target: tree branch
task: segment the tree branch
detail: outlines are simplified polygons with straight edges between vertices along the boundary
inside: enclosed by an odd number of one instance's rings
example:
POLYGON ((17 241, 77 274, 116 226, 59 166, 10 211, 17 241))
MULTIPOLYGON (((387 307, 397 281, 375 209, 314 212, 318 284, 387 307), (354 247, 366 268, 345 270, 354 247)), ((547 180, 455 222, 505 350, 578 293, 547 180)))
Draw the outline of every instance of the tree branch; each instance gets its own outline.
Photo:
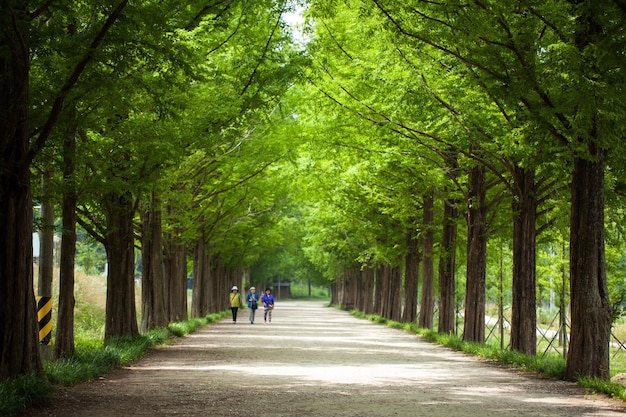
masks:
POLYGON ((255 76, 261 64, 264 60, 267 55, 267 53, 270 48, 272 40, 280 24, 283 12, 282 9, 277 17, 275 24, 268 38, 264 47, 263 52, 261 56, 258 60, 244 87, 240 93, 241 96, 243 96, 252 83, 255 76))
POLYGON ((378 8, 400 33, 406 36, 417 40, 421 42, 456 58, 460 61, 471 67, 475 67, 488 74, 495 79, 503 82, 507 82, 507 77, 494 71, 487 67, 462 55, 458 52, 440 45, 437 43, 420 34, 411 32, 404 28, 404 26, 393 17, 390 12, 381 5, 379 0, 372 0, 378 8))
POLYGON ((121 15, 123 11, 128 4, 129 0, 122 0, 118 5, 111 13, 98 33, 97 33, 89 47, 85 56, 76 65, 74 69, 65 82, 55 100, 47 119, 36 140, 29 151, 27 157, 27 161, 32 161, 45 145, 61 113, 66 97, 75 85, 87 66, 94 59, 94 54, 103 41, 106 35, 121 15))

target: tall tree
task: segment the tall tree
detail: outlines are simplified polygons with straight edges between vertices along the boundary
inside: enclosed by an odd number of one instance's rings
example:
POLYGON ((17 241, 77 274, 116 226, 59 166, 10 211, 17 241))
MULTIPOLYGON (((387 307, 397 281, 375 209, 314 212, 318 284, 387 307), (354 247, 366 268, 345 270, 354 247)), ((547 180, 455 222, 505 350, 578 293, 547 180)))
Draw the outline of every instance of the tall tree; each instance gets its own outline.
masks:
POLYGON ((75 299, 74 295, 75 273, 75 261, 77 234, 76 232, 77 220, 76 210, 78 198, 76 171, 76 154, 77 128, 75 125, 68 133, 63 142, 62 152, 63 164, 62 177, 64 185, 62 192, 62 222, 61 253, 59 287, 58 319, 55 343, 55 357, 60 358, 70 357, 75 352, 74 337, 74 313, 75 299))
MULTIPOLYGON (((624 56, 616 56, 613 48, 602 48, 607 44, 611 46, 623 39, 624 29, 617 21, 626 18, 626 8, 611 2, 600 5, 585 1, 573 1, 572 6, 577 14, 574 32, 574 44, 581 60, 582 68, 579 88, 583 88, 586 93, 575 106, 592 103, 592 108, 586 111, 578 110, 576 116, 585 118, 587 123, 573 135, 571 145, 585 150, 574 157, 571 187, 570 253, 571 314, 572 318, 571 340, 567 358, 566 376, 571 379, 581 375, 609 379, 609 345, 612 317, 606 278, 604 231, 604 180, 607 147, 622 139, 620 133, 605 128, 606 119, 603 115, 603 109, 608 105, 612 107, 611 90, 617 87, 621 93, 626 75, 621 70, 618 78, 614 78, 613 60, 624 63, 624 56), (598 48, 609 54, 610 65, 595 53, 598 48), (593 86, 599 82, 605 87, 600 91, 593 86), (613 13, 621 19, 614 20, 613 13), (618 138, 609 138, 617 133, 618 138)), ((571 126, 568 120, 566 126, 571 126)))
MULTIPOLYGON (((505 109, 534 130, 536 126, 551 142, 543 147, 566 157, 560 161, 564 164, 572 161, 571 233, 570 237, 572 305, 578 313, 572 315, 572 345, 568 355, 567 374, 569 378, 577 374, 608 378, 608 360, 607 349, 611 315, 607 295, 604 261, 603 228, 602 192, 606 153, 612 146, 617 148, 622 136, 619 122, 625 110, 615 99, 622 91, 624 84, 622 65, 624 58, 617 46, 622 41, 624 8, 614 2, 566 1, 520 4, 514 1, 459 5, 423 2, 405 5, 379 0, 372 0, 372 4, 386 17, 396 33, 437 53, 443 53, 456 64, 467 69, 467 74, 505 109), (585 267, 577 262, 590 256, 585 267), (595 311, 591 316, 583 311, 595 311)), ((530 133, 524 140, 533 142, 536 136, 530 133)))
POLYGON ((28 3, 21 1, 5 1, 0 4, 0 105, 4 113, 0 120, 0 234, 2 241, 0 248, 0 349, 0 381, 19 375, 43 371, 39 352, 35 301, 32 288, 33 278, 32 253, 32 198, 30 180, 29 129, 29 69, 30 57, 29 32, 30 20, 28 3))

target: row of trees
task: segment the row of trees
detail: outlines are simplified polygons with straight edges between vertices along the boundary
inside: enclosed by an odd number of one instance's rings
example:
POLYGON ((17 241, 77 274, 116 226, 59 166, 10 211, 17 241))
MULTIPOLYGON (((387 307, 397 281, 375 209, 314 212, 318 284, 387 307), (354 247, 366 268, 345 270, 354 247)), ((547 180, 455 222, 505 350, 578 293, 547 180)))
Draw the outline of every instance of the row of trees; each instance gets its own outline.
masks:
POLYGON ((567 374, 608 377, 608 341, 612 317, 606 271, 605 229, 619 241, 623 132, 623 9, 617 1, 542 1, 445 2, 358 0, 308 2, 306 46, 294 47, 283 19, 290 3, 268 0, 156 1, 62 2, 9 0, 0 9, 0 137, 0 236, 4 239, 0 256, 0 379, 41 370, 32 287, 32 196, 42 204, 42 230, 51 230, 56 209, 62 220, 61 276, 55 354, 60 358, 73 352, 74 259, 77 223, 106 248, 108 264, 106 338, 138 334, 134 297, 134 247, 142 249, 142 330, 186 317, 187 258, 193 259, 193 316, 223 309, 229 284, 274 276, 323 277, 340 283, 342 303, 408 322, 419 316, 419 326, 433 327, 436 300, 439 304, 438 328, 444 333, 455 329, 454 311, 464 295, 464 339, 483 342, 490 247, 496 241, 511 252, 512 348, 533 354, 536 347, 537 243, 568 240, 572 327, 567 374))
POLYGON ((333 2, 311 1, 309 48, 313 61, 298 111, 304 134, 313 137, 309 159, 301 160, 301 172, 328 192, 310 203, 305 251, 330 274, 343 279, 347 289, 343 302, 389 314, 414 321, 418 269, 422 272, 419 325, 432 327, 435 298, 439 303, 439 331, 452 331, 454 324, 456 264, 465 265, 463 339, 482 342, 484 338, 486 280, 489 240, 507 241, 512 255, 512 309, 511 348, 533 355, 536 348, 537 272, 537 243, 569 239, 569 276, 571 300, 571 338, 567 361, 567 378, 583 375, 609 378, 609 333, 613 319, 606 272, 605 225, 613 239, 622 236, 623 145, 625 110, 621 96, 626 85, 624 74, 624 7, 618 2, 560 1, 520 3, 516 1, 448 2, 362 0, 333 2), (458 238, 464 238, 465 251, 456 258, 458 238), (404 270, 404 300, 400 299, 401 274, 397 268, 404 270), (378 292, 373 300, 369 297, 373 287, 378 292), (465 218, 464 231, 457 228, 465 218))
POLYGON ((258 245, 276 224, 274 209, 283 203, 284 186, 268 175, 275 163, 289 155, 289 144, 270 122, 285 117, 277 103, 298 74, 303 55, 293 48, 283 16, 292 6, 285 1, 149 1, 134 3, 127 0, 67 2, 22 0, 2 2, 0 9, 0 154, 0 235, 3 240, 0 251, 0 380, 42 370, 33 293, 32 230, 33 197, 42 207, 42 226, 40 290, 51 293, 52 269, 49 262, 56 214, 61 220, 62 232, 58 321, 54 346, 56 358, 73 354, 74 266, 78 225, 105 247, 108 264, 105 339, 131 335, 187 317, 187 258, 193 258, 194 288, 191 313, 197 317, 226 308, 229 285, 243 282, 245 271, 259 255, 258 245), (142 306, 140 327, 135 308, 135 247, 142 250, 142 306))

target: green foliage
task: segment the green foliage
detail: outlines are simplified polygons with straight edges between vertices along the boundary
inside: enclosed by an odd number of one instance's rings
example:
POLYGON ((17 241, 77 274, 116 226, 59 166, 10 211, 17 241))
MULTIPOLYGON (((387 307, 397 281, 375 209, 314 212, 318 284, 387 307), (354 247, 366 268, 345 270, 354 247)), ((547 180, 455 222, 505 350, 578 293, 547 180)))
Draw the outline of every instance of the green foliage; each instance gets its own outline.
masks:
POLYGON ((174 336, 178 337, 182 337, 188 334, 195 332, 199 328, 208 324, 215 322, 228 315, 228 312, 222 312, 220 313, 216 313, 210 314, 202 318, 193 318, 185 321, 179 322, 173 322, 168 325, 168 329, 170 333, 174 336))
POLYGON ((578 383, 582 386, 596 392, 605 394, 611 396, 609 397, 620 399, 626 401, 626 388, 624 385, 608 381, 595 378, 584 377, 578 379, 578 383))
MULTIPOLYGON (((95 289, 87 283, 87 280, 80 280, 76 287, 76 300, 74 312, 74 332, 77 343, 91 343, 91 341, 102 339, 104 336, 104 325, 106 318, 105 300, 89 298, 92 294, 96 298, 98 293, 104 293, 102 288, 95 289)), ((102 281, 106 278, 101 277, 102 281)))
POLYGON ((182 337, 186 335, 195 331, 199 327, 205 324, 205 320, 198 318, 192 319, 182 322, 175 322, 168 324, 168 329, 172 335, 178 337, 182 337))
POLYGON ((127 365, 140 357, 151 347, 168 343, 170 335, 181 337, 195 331, 200 327, 216 321, 226 316, 228 312, 223 312, 209 315, 203 318, 196 318, 181 322, 170 323, 167 329, 161 328, 152 330, 134 338, 121 338, 113 339, 104 343, 101 335, 90 335, 91 321, 78 327, 86 330, 81 331, 81 336, 76 338, 76 353, 70 358, 44 363, 45 374, 52 383, 60 385, 68 386, 97 377, 121 366, 127 365))
POLYGON ((32 374, 20 376, 14 379, 7 380, 0 382, 0 416, 14 416, 25 410, 28 405, 38 402, 42 402, 49 398, 53 391, 52 385, 44 378, 32 374))
POLYGON ((305 283, 310 281, 316 285, 323 285, 328 282, 313 263, 308 258, 302 247, 302 240, 306 235, 301 212, 299 208, 294 206, 294 202, 287 196, 282 207, 274 219, 274 224, 266 228, 266 238, 259 241, 259 247, 258 258, 250 268, 251 282, 270 282, 279 280, 292 282, 292 295, 294 282, 305 283))
POLYGON ((105 374, 113 369, 126 365, 140 357, 149 347, 165 343, 169 336, 167 329, 156 329, 134 338, 129 337, 112 339, 105 344, 99 339, 89 339, 76 342, 76 353, 70 358, 47 362, 45 366, 46 375, 52 383, 69 386, 105 374))
POLYGON ((613 317, 613 323, 622 316, 626 310, 626 257, 623 252, 626 250, 622 240, 618 245, 606 246, 606 257, 607 277, 609 292, 609 299, 612 305, 613 317))
MULTIPOLYGON (((419 218, 422 194, 434 189, 439 200, 458 201, 460 210, 465 209, 466 170, 479 164, 489 168, 490 201, 504 203, 491 210, 487 299, 510 301, 511 165, 536 170, 539 183, 551 185, 536 197, 543 202, 538 228, 550 227, 542 236, 537 253, 538 302, 546 300, 550 291, 561 297, 568 259, 564 242, 567 235, 567 184, 572 156, 585 156, 593 120, 599 120, 599 142, 607 146, 607 277, 616 320, 626 301, 623 194, 624 80, 621 50, 623 31, 615 4, 604 4, 598 21, 607 27, 606 37, 580 51, 577 47, 577 19, 584 17, 585 9, 572 11, 567 1, 533 2, 525 7, 515 0, 464 5, 430 2, 311 1, 309 11, 311 37, 306 52, 292 46, 280 19, 281 5, 268 0, 228 2, 228 8, 208 7, 203 2, 151 1, 130 4, 95 52, 88 48, 114 2, 51 2, 29 34, 32 51, 32 131, 41 132, 57 96, 67 94, 57 127, 35 164, 38 169, 60 164, 63 141, 72 127, 78 140, 77 181, 81 220, 96 237, 106 233, 102 194, 129 191, 137 205, 155 189, 169 210, 164 215, 164 229, 192 246, 200 237, 210 243, 212 254, 224 264, 250 268, 253 281, 280 279, 324 285, 340 276, 344 268, 371 263, 399 263, 405 254, 405 236, 424 232, 419 218), (61 89, 77 62, 88 56, 90 63, 68 92, 61 89), (457 154, 458 166, 449 163, 450 148, 457 154), (479 144, 481 155, 471 152, 479 144)), ((78 340, 89 340, 102 334, 101 313, 79 300, 77 304, 78 340)), ((81 241, 76 264, 89 273, 100 269, 103 252, 81 241)), ((110 344, 96 361, 119 363, 121 359, 110 344)), ((170 332, 183 336, 200 323, 170 324, 170 332)), ((457 275, 457 302, 462 303, 465 276, 457 275)), ((459 230, 459 266, 464 266, 463 232, 459 230)), ((68 185, 58 177, 57 196, 68 185)))
POLYGON ((75 260, 77 268, 81 269, 84 273, 92 275, 102 273, 104 270, 104 266, 106 263, 106 254, 101 244, 90 242, 83 242, 77 241, 76 248, 76 256, 75 260))
MULTIPOLYGON (((305 298, 309 298, 309 286, 305 283, 296 283, 292 282, 290 286, 291 294, 293 298, 298 298, 300 299, 305 298)), ((315 299, 327 299, 330 297, 328 288, 313 285, 311 289, 311 293, 310 298, 315 299)))
POLYGON ((501 297, 504 305, 511 305, 512 297, 511 289, 512 279, 512 252, 508 241, 500 237, 492 239, 488 243, 488 258, 492 262, 488 262, 486 278, 487 278, 486 293, 486 299, 488 304, 492 303, 497 304, 501 297), (502 294, 499 292, 502 286, 502 294))

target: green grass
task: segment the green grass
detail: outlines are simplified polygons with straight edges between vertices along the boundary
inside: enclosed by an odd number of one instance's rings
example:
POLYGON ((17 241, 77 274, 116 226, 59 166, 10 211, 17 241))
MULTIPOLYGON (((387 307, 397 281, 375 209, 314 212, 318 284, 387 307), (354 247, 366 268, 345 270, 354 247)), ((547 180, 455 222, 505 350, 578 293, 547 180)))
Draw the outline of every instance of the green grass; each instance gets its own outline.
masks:
POLYGON ((166 328, 152 330, 136 337, 128 337, 110 340, 105 343, 94 339, 77 341, 75 354, 66 359, 46 362, 44 366, 45 373, 51 383, 59 385, 70 386, 83 381, 89 380, 102 375, 116 368, 129 364, 140 357, 151 347, 168 343, 169 333, 166 328))
MULTIPOLYGON (((561 354, 554 352, 543 355, 527 355, 520 352, 503 349, 498 344, 484 344, 463 341, 459 336, 448 334, 442 334, 432 330, 419 328, 413 323, 401 323, 383 318, 374 314, 367 315, 356 310, 350 310, 351 315, 362 318, 394 328, 403 330, 420 335, 434 342, 475 356, 505 364, 516 369, 533 372, 543 376, 560 379, 564 379, 566 363, 561 354)), ((596 393, 601 393, 626 402, 626 389, 623 385, 600 379, 587 377, 576 380, 578 384, 596 393)), ((619 366, 623 366, 623 362, 619 362, 619 366)))
POLYGON ((615 383, 595 378, 584 377, 577 380, 578 384, 595 392, 602 393, 610 396, 617 399, 626 400, 626 387, 620 384, 615 383))
POLYGON ((622 350, 621 352, 617 352, 617 349, 611 347, 610 352, 610 369, 611 377, 621 373, 626 373, 626 353, 622 350))
POLYGON ((215 322, 228 315, 228 312, 220 312, 222 313, 210 314, 205 317, 192 319, 186 321, 180 322, 174 322, 169 324, 168 328, 171 334, 178 337, 181 337, 187 334, 195 332, 199 328, 207 324, 215 322))
POLYGON ((207 324, 217 321, 226 316, 229 312, 222 312, 201 318, 192 319, 182 322, 169 323, 168 328, 155 329, 135 337, 128 337, 110 340, 104 343, 97 330, 93 332, 91 326, 96 322, 96 327, 100 326, 98 319, 77 323, 78 332, 75 341, 76 353, 70 357, 65 359, 44 362, 44 376, 25 376, 0 383, 0 416, 12 416, 22 411, 29 405, 45 402, 54 390, 54 386, 69 386, 96 378, 122 366, 128 365, 142 356, 152 347, 167 344, 174 337, 181 337, 194 332, 199 328, 207 324))
POLYGON ((0 383, 0 416, 12 416, 17 414, 25 409, 30 404, 47 400, 53 391, 53 387, 41 376, 31 375, 26 375, 0 383))
POLYGON ((311 289, 311 294, 309 297, 309 289, 308 285, 297 283, 292 282, 290 286, 291 295, 293 298, 304 299, 326 299, 330 297, 328 289, 324 287, 320 287, 314 286, 311 289))

